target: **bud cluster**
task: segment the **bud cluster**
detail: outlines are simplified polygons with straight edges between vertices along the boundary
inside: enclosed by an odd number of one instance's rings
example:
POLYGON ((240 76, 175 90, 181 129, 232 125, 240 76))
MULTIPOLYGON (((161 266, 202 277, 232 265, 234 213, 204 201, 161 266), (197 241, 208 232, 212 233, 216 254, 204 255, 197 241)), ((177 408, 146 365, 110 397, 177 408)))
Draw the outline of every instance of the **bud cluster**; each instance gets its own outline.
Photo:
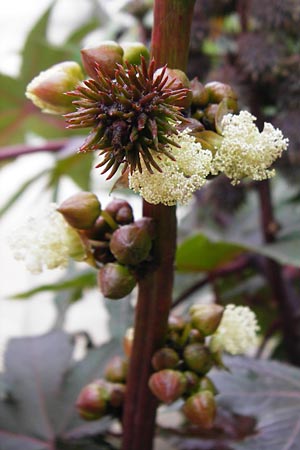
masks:
POLYGON ((98 280, 100 289, 104 296, 111 299, 119 299, 129 294, 135 286, 138 276, 147 266, 151 260, 152 243, 155 236, 153 221, 147 218, 134 221, 133 212, 129 203, 124 200, 114 199, 102 210, 99 200, 94 194, 87 192, 82 192, 71 197, 61 204, 58 210, 64 217, 68 224, 80 231, 83 240, 88 248, 96 266, 99 267, 98 280))
POLYGON ((126 359, 116 356, 106 366, 103 379, 97 379, 82 388, 76 402, 76 407, 79 414, 84 420, 95 420, 99 419, 105 415, 112 415, 116 417, 120 417, 122 412, 126 388, 125 383, 127 375, 128 362, 126 359))

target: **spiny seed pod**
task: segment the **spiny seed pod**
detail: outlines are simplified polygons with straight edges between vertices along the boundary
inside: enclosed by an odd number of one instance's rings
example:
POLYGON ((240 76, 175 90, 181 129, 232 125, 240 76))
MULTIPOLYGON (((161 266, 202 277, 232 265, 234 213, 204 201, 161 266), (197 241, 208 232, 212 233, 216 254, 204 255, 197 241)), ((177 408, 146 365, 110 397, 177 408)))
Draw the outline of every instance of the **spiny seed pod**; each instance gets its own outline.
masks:
POLYGON ((135 278, 129 269, 125 266, 121 265, 117 263, 108 263, 98 271, 98 281, 100 289, 104 297, 114 300, 120 299, 124 297, 130 293, 134 288, 136 284, 135 278))
POLYGON ((110 242, 110 250, 117 260, 122 264, 135 266, 145 260, 148 256, 152 246, 152 242, 148 232, 144 229, 133 224, 122 226, 113 233, 110 242))
POLYGON ((198 376, 194 372, 190 371, 185 371, 184 374, 185 377, 187 382, 186 392, 187 394, 191 394, 197 391, 198 391, 199 381, 200 380, 198 376))
POLYGON ((103 380, 98 380, 94 382, 89 384, 82 389, 80 393, 76 402, 76 407, 81 417, 86 420, 96 420, 102 417, 105 413, 107 408, 107 404, 109 397, 109 393, 106 385, 103 380))
POLYGON ((186 387, 186 380, 184 376, 181 372, 168 369, 166 369, 152 374, 149 380, 149 387, 152 392, 158 399, 164 403, 169 404, 180 398, 185 391, 186 387))
POLYGON ((79 229, 88 229, 92 227, 101 212, 101 205, 96 195, 89 192, 81 192, 70 197, 61 204, 58 210, 64 217, 67 222, 73 227, 79 229))
POLYGON ((209 95, 207 89, 205 89, 204 85, 200 82, 199 81, 197 77, 196 77, 190 82, 190 86, 192 93, 192 104, 199 107, 204 107, 208 104, 209 100, 209 95))
POLYGON ((155 352, 151 360, 153 368, 158 371, 160 370, 167 369, 174 369, 177 365, 178 364, 180 359, 178 353, 174 350, 170 348, 166 347, 164 347, 155 352))
POLYGON ((223 315, 224 309, 222 306, 214 304, 200 304, 193 306, 190 310, 191 320, 192 326, 205 336, 211 335, 215 332, 219 325, 221 321, 223 315))
POLYGON ((126 332, 123 339, 123 348, 124 352, 127 357, 130 357, 132 349, 134 336, 134 329, 132 328, 128 328, 126 331, 126 332))
POLYGON ((212 103, 220 103, 223 99, 227 99, 230 98, 236 100, 237 100, 237 95, 234 91, 230 85, 223 83, 215 81, 205 84, 205 88, 208 93, 209 97, 209 101, 212 103))
POLYGON ((116 66, 118 64, 122 64, 123 60, 123 50, 120 45, 113 41, 103 41, 102 43, 96 46, 92 47, 88 47, 81 50, 81 57, 84 68, 87 74, 96 80, 98 78, 97 67, 100 67, 102 73, 110 77, 113 77, 115 72, 116 66))
POLYGON ((218 391, 216 387, 210 378, 206 376, 200 378, 198 387, 199 391, 209 391, 214 395, 215 395, 219 392, 218 391))
POLYGON ((194 343, 189 345, 185 347, 183 355, 185 363, 189 368, 199 374, 205 374, 212 368, 213 364, 213 360, 209 349, 202 344, 198 343, 194 343))
POLYGON ((204 429, 208 429, 212 428, 216 413, 216 407, 215 400, 213 394, 209 391, 203 391, 195 394, 188 398, 185 403, 183 407, 183 412, 189 421, 195 424, 204 429))
POLYGON ((54 114, 65 114, 74 110, 74 106, 72 103, 75 98, 65 95, 67 92, 75 88, 84 77, 80 67, 76 62, 70 61, 66 61, 61 63, 57 64, 42 72, 29 83, 26 92, 26 97, 30 99, 37 107, 41 108, 43 112, 54 114))
POLYGON ((125 381, 127 376, 128 368, 128 360, 120 356, 114 356, 108 363, 105 368, 104 373, 105 378, 109 381, 115 383, 121 383, 125 381))
POLYGON ((150 58, 150 54, 148 49, 143 43, 137 42, 123 42, 125 43, 121 43, 121 45, 124 51, 123 58, 123 62, 127 62, 131 64, 141 65, 141 57, 144 57, 147 62, 148 62, 150 58))
POLYGON ((68 94, 78 98, 74 103, 77 107, 77 112, 65 115, 69 128, 92 128, 91 132, 79 150, 80 152, 97 151, 102 158, 97 167, 104 167, 102 173, 109 172, 108 179, 114 175, 123 163, 123 173, 129 168, 131 173, 136 169, 142 172, 141 160, 143 161, 147 170, 152 174, 154 169, 161 172, 159 164, 159 158, 162 153, 171 159, 175 159, 167 150, 168 144, 179 146, 169 137, 177 133, 175 122, 184 120, 177 102, 183 101, 189 92, 186 88, 174 89, 166 76, 166 67, 162 70, 161 74, 154 79, 155 63, 153 59, 148 67, 143 57, 140 66, 129 64, 125 67, 118 65, 113 77, 105 75, 99 64, 95 64, 96 75, 95 79, 85 80, 73 91, 68 94))

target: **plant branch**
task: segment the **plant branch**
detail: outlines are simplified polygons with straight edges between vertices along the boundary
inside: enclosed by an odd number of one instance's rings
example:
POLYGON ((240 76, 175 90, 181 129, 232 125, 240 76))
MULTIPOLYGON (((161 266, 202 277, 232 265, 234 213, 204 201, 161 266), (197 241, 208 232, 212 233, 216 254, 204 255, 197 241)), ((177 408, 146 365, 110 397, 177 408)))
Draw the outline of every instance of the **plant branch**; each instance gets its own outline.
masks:
POLYGON ((65 147, 68 142, 68 139, 62 139, 56 140, 48 141, 44 144, 37 146, 22 144, 23 145, 18 145, 3 147, 0 148, 0 161, 11 159, 21 156, 33 153, 42 152, 57 152, 61 150, 65 147))
MULTIPOLYGON (((153 205, 143 201, 143 216, 153 218, 157 227, 157 235, 154 252, 154 258, 157 265, 153 272, 149 273, 139 283, 139 290, 135 322, 133 347, 130 360, 123 420, 123 437, 122 450, 152 450, 155 425, 155 419, 158 402, 149 389, 148 382, 152 370, 151 365, 151 359, 154 352, 163 345, 167 331, 168 317, 172 301, 173 271, 176 243, 176 207, 169 207, 162 205, 153 205)), ((194 4, 194 0, 156 0, 154 6, 154 26, 152 36, 152 56, 155 60, 158 68, 166 63, 170 67, 185 70, 188 55, 190 28, 194 4)))

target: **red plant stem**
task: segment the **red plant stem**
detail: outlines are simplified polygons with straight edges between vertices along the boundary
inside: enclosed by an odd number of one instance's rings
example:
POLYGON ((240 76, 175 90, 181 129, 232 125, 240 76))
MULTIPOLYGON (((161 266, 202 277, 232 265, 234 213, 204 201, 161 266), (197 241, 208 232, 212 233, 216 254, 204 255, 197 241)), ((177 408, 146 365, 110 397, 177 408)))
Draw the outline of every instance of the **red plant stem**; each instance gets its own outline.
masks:
POLYGON ((46 143, 38 146, 28 145, 23 144, 19 145, 9 146, 0 148, 0 161, 15 158, 19 156, 40 152, 56 152, 60 151, 64 147, 65 147, 68 141, 67 139, 61 139, 59 140, 47 141, 46 143))
MULTIPOLYGON (((176 245, 176 207, 169 207, 162 205, 153 205, 143 201, 143 215, 154 219, 157 227, 157 234, 155 252, 156 269, 139 282, 139 290, 135 322, 133 347, 128 376, 123 421, 123 437, 122 450, 152 450, 155 425, 155 419, 158 403, 148 387, 148 381, 152 371, 151 364, 151 359, 154 352, 163 345, 166 336, 168 319, 172 300, 173 270, 176 245)), ((185 70, 188 56, 190 29, 194 4, 194 0, 156 0, 154 6, 154 26, 152 36, 152 54, 158 67, 166 64, 170 67, 185 70)))

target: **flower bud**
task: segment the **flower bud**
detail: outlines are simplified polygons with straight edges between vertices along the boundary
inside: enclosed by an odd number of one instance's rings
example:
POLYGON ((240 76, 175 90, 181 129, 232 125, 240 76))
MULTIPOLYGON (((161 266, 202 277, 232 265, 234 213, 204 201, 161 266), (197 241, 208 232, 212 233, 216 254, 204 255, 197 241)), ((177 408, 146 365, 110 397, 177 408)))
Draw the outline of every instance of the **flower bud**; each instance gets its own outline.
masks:
POLYGON ((93 226, 87 230, 86 229, 84 234, 88 237, 88 239, 104 241, 109 240, 105 237, 107 233, 111 233, 111 229, 109 225, 106 221, 102 216, 99 216, 96 220, 93 226))
POLYGON ((70 61, 66 61, 61 63, 57 64, 42 72, 29 83, 26 90, 26 97, 30 99, 37 107, 41 108, 43 112, 54 114, 65 114, 74 110, 72 102, 75 99, 65 93, 72 90, 84 79, 80 66, 76 62, 70 61))
POLYGON ((205 342, 205 338, 203 334, 199 331, 196 329, 191 329, 189 333, 188 340, 188 341, 190 344, 195 343, 203 343, 205 342))
POLYGON ((80 192, 80 193, 73 195, 63 202, 57 210, 62 214, 67 222, 73 227, 79 229, 88 229, 92 227, 101 212, 101 206, 99 201, 96 195, 89 192, 80 192))
POLYGON ((164 403, 169 404, 180 398, 185 391, 186 387, 186 380, 184 376, 181 372, 169 369, 165 369, 155 373, 150 376, 149 383, 149 387, 152 392, 158 399, 164 403))
POLYGON ((108 203, 104 210, 111 215, 111 216, 115 221, 117 216, 118 212, 124 208, 127 209, 127 213, 129 216, 130 212, 133 214, 131 205, 125 200, 121 199, 115 199, 108 203))
POLYGON ((179 362, 180 359, 178 353, 174 350, 170 348, 166 347, 164 347, 155 352, 152 358, 152 365, 155 370, 160 371, 158 370, 169 369, 174 369, 179 362))
POLYGON ((115 300, 116 299, 120 299, 124 297, 130 293, 136 285, 136 281, 133 275, 128 268, 124 266, 117 263, 108 263, 98 271, 98 281, 102 294, 107 298, 115 300))
POLYGON ((155 222, 152 218, 146 217, 142 217, 142 218, 135 221, 134 223, 136 227, 142 228, 147 231, 152 241, 156 236, 156 229, 155 222))
POLYGON ((223 315, 224 309, 222 306, 214 304, 201 304, 193 306, 190 310, 191 320, 192 326, 205 336, 211 335, 215 332, 219 325, 223 315))
POLYGON ((134 336, 134 329, 132 328, 128 328, 126 331, 126 332, 123 339, 123 348, 124 352, 127 357, 130 357, 132 349, 134 336))
POLYGON ((113 233, 110 242, 110 250, 115 257, 121 264, 132 265, 134 266, 145 260, 149 254, 152 244, 151 238, 146 230, 133 224, 129 224, 121 227, 113 233))
MULTIPOLYGON (((171 69, 167 67, 165 71, 165 75, 168 79, 167 84, 173 81, 173 82, 170 88, 175 90, 184 88, 188 89, 187 93, 179 99, 176 103, 176 105, 186 109, 191 105, 192 99, 192 93, 190 89, 190 83, 188 78, 184 72, 178 69, 171 69)), ((160 68, 155 71, 154 75, 154 79, 161 75, 164 68, 160 68)))
POLYGON ((123 405, 125 397, 126 386, 124 384, 118 383, 111 383, 109 386, 110 397, 109 398, 109 404, 114 408, 119 408, 123 405))
POLYGON ((204 112, 203 121, 205 125, 210 127, 214 129, 215 127, 215 118, 217 113, 219 109, 219 104, 215 103, 211 103, 205 108, 204 112))
POLYGON ((125 381, 127 376, 128 368, 128 360, 120 356, 114 356, 108 363, 105 368, 104 375, 106 379, 107 380, 114 383, 121 383, 125 381))
POLYGON ((216 387, 210 378, 206 376, 205 376, 201 378, 199 382, 198 389, 200 391, 209 391, 214 395, 215 395, 219 392, 218 391, 216 387))
POLYGON ((199 382, 200 379, 199 378, 194 372, 190 371, 186 371, 185 370, 184 375, 186 379, 187 383, 186 393, 191 394, 198 390, 199 382))
POLYGON ((185 326, 185 322, 183 318, 182 317, 171 314, 168 319, 168 327, 169 331, 181 331, 183 330, 185 326))
POLYGON ((96 261, 102 264, 105 264, 116 261, 115 260, 115 259, 111 252, 110 253, 109 247, 97 247, 93 249, 93 256, 96 261))
POLYGON ((184 349, 183 357, 185 362, 189 368, 199 374, 205 374, 211 369, 213 364, 213 360, 209 349, 202 344, 198 343, 190 344, 184 349))
POLYGON ((141 57, 142 55, 147 62, 148 62, 150 57, 150 54, 148 49, 143 43, 137 42, 126 42, 121 44, 122 47, 124 52, 123 57, 123 62, 127 62, 132 64, 139 65, 141 64, 141 57))
POLYGON ((96 46, 92 47, 88 47, 81 50, 81 57, 84 68, 88 75, 93 78, 97 78, 96 64, 98 64, 100 68, 106 75, 110 77, 114 77, 115 70, 116 68, 116 64, 123 64, 123 51, 122 47, 113 41, 103 41, 102 43, 96 46))
POLYGON ((105 414, 107 406, 109 395, 105 382, 102 380, 98 380, 84 387, 81 391, 76 402, 76 407, 81 417, 86 420, 96 420, 100 418, 105 414))
POLYGON ((209 97, 209 101, 212 103, 219 103, 224 99, 230 98, 236 100, 237 100, 237 95, 230 85, 216 81, 212 81, 214 82, 210 82, 205 85, 205 89, 207 90, 209 97))
POLYGON ((192 104, 196 106, 203 107, 207 105, 209 101, 209 95, 208 91, 198 79, 196 76, 190 83, 190 87, 192 92, 192 104))
POLYGON ((183 412, 190 422, 197 425, 201 428, 208 429, 212 427, 216 413, 216 407, 215 400, 213 394, 209 391, 203 391, 195 394, 188 398, 185 403, 183 407, 183 412))

